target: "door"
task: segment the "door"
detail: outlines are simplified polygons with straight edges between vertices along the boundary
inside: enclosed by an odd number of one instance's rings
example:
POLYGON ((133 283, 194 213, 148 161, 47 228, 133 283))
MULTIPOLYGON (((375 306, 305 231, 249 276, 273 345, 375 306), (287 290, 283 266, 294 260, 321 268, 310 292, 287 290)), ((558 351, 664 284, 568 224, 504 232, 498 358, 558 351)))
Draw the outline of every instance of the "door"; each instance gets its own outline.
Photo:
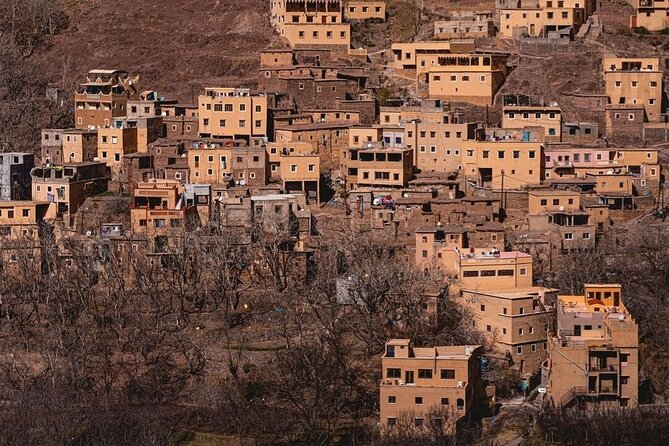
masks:
POLYGON ((408 384, 413 384, 414 382, 414 372, 412 371, 406 371, 405 374, 405 383, 408 384))
POLYGON ((581 326, 579 325, 575 325, 574 328, 574 336, 580 336, 581 334, 581 326))

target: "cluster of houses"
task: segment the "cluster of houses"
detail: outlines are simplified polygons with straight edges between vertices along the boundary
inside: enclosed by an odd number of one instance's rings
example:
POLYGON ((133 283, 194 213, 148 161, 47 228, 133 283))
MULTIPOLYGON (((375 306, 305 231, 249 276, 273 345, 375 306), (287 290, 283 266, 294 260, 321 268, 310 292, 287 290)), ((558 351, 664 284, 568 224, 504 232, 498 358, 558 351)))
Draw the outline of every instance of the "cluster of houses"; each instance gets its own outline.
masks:
MULTIPOLYGON (((604 401, 621 406, 637 405, 638 345, 636 325, 625 308, 619 285, 585 284, 584 296, 560 296, 555 290, 534 285, 533 260, 538 254, 549 258, 597 244, 612 226, 660 207, 663 177, 656 147, 610 146, 608 139, 645 137, 665 125, 661 58, 604 57, 601 70, 605 93, 579 96, 597 119, 591 122, 566 121, 559 104, 519 94, 497 97, 510 71, 507 54, 476 49, 474 37, 544 36, 583 26, 594 11, 594 1, 498 2, 497 9, 488 13, 454 13, 450 20, 435 22, 435 40, 392 44, 392 74, 415 85, 416 96, 410 100, 389 99, 379 107, 380 76, 369 68, 366 51, 351 49, 351 22, 386 20, 384 1, 271 0, 271 23, 290 48, 261 51, 256 88, 206 87, 194 104, 183 104, 141 87, 141 78, 122 70, 91 70, 74 95, 74 129, 43 129, 39 153, 0 153, 0 232, 3 266, 18 262, 22 252, 38 262, 44 235, 101 236, 118 252, 138 250, 157 257, 172 250, 174 233, 224 227, 246 231, 270 213, 292 221, 291 242, 282 248, 305 254, 316 232, 317 216, 340 213, 352 222, 364 222, 404 244, 415 267, 441 270, 457 288, 457 294, 476 316, 471 323, 494 340, 498 357, 526 374, 540 373, 549 397, 559 405, 604 401), (111 194, 131 197, 127 219, 90 224, 90 201, 111 194), (502 99, 502 121, 493 124, 467 118, 470 107, 490 107, 502 99)), ((487 395, 481 379, 484 353, 481 346, 413 347, 410 340, 389 339, 382 361, 381 425, 392 426, 403 412, 411 412, 418 426, 432 406, 446 406, 464 417, 487 395)))

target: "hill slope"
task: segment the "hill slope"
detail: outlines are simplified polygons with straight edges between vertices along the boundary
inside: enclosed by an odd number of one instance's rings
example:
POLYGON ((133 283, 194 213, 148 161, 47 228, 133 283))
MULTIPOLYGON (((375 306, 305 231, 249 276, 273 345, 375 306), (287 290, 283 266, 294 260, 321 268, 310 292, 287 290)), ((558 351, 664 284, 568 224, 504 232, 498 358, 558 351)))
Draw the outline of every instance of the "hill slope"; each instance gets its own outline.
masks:
POLYGON ((116 0, 112 2, 97 0, 67 0, 64 4, 70 18, 70 27, 60 35, 50 37, 37 55, 47 66, 54 67, 51 81, 59 83, 72 76, 79 77, 91 69, 100 67, 125 69, 142 75, 144 87, 157 89, 167 96, 190 101, 192 92, 197 92, 202 83, 217 83, 255 77, 259 61, 258 52, 268 46, 281 45, 269 24, 269 3, 265 0, 178 0, 167 2, 163 0, 116 0))

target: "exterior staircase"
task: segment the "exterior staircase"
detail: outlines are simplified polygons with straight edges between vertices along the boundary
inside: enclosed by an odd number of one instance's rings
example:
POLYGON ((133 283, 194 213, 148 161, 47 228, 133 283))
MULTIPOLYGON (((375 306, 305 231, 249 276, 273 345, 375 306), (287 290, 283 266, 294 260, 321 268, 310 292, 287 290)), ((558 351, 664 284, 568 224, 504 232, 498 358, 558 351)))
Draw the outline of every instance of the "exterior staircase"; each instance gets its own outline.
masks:
POLYGON ((578 402, 578 398, 584 396, 588 394, 586 387, 574 387, 560 399, 560 407, 565 408, 572 406, 572 403, 578 402))

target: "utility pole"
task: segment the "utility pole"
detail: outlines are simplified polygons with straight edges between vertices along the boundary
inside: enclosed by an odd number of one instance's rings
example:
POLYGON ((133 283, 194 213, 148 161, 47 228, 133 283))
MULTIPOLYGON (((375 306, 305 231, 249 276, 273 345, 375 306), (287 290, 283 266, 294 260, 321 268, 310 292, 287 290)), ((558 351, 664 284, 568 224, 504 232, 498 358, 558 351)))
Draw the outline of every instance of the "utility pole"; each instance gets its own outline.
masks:
POLYGON ((501 171, 501 203, 502 209, 505 209, 505 203, 504 196, 505 198, 504 189, 504 182, 505 172, 503 168, 501 171))

